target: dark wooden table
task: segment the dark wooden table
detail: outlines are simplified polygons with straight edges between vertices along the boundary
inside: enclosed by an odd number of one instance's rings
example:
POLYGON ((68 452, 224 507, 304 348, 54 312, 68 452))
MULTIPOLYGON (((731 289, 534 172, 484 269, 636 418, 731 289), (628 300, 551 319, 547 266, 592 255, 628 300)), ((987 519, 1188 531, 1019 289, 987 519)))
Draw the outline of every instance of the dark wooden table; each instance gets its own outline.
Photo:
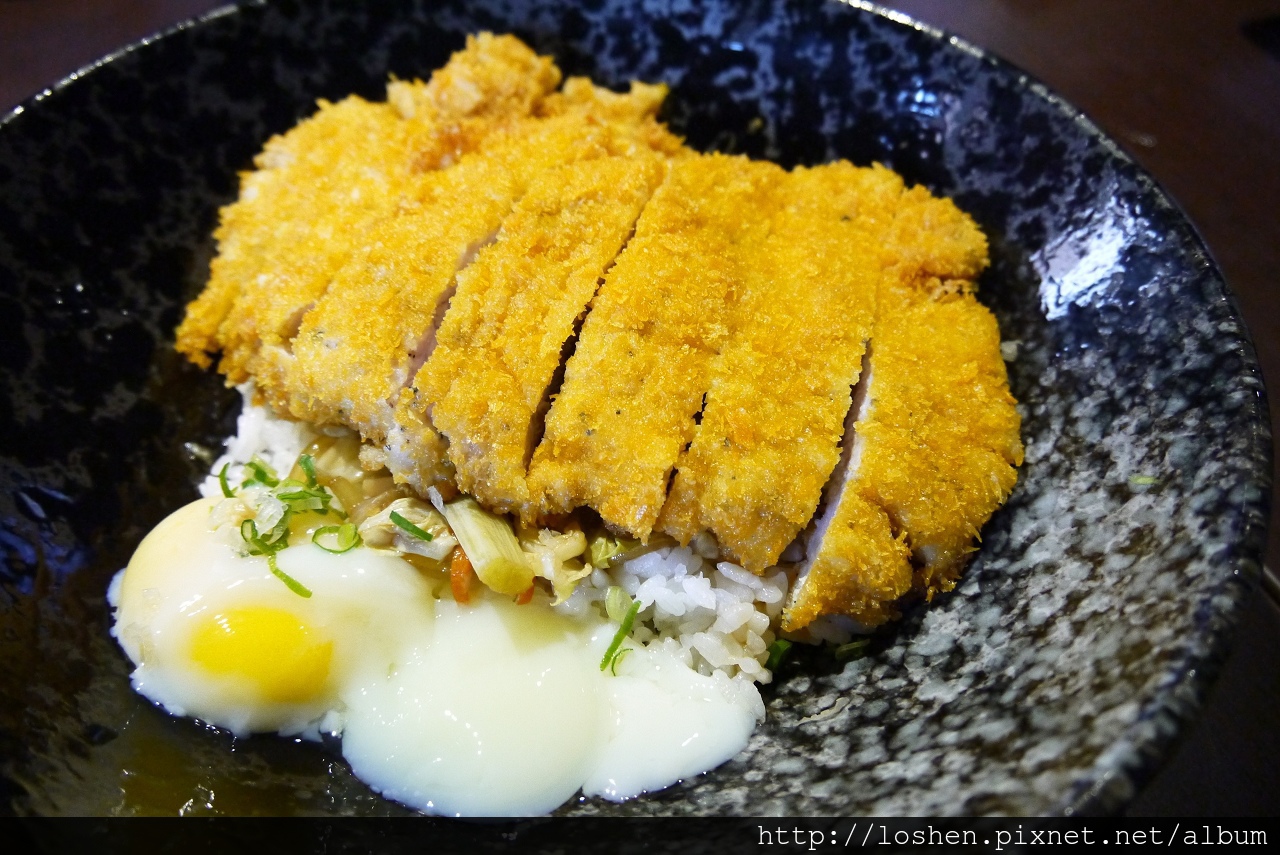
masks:
MULTIPOLYGON (((1272 421, 1280 420, 1280 303, 1280 0, 898 0, 886 4, 982 46, 1029 71, 1090 115, 1166 187, 1202 232, 1237 298, 1272 386, 1272 421)), ((1131 814, 1174 815, 1280 814, 1280 604, 1261 590, 1242 618, 1235 649, 1198 724, 1190 730, 1168 763, 1132 804, 1131 814)), ((119 46, 221 4, 212 0, 0 0, 0 112, 119 46)), ((1267 564, 1275 567, 1280 556, 1280 529, 1273 514, 1267 564)))

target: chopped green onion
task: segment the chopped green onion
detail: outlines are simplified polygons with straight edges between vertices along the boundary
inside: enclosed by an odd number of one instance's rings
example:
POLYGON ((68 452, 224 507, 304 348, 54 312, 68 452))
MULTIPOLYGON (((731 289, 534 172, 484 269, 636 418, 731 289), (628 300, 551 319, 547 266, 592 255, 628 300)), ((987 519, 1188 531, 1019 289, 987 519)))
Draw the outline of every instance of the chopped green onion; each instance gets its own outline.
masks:
POLYGON ((616 665, 635 648, 625 647, 618 650, 609 662, 609 670, 612 676, 616 676, 616 665))
POLYGON ((605 653, 599 669, 603 671, 610 667, 618 653, 623 641, 629 636, 636 617, 640 609, 640 603, 635 600, 627 611, 618 630, 605 653))
POLYGON ((775 671, 781 664, 788 654, 792 646, 791 642, 785 639, 777 639, 768 646, 768 657, 765 667, 771 671, 775 671))
POLYGON ((1129 477, 1129 482, 1134 485, 1143 486, 1148 486, 1158 483, 1158 479, 1152 476, 1142 475, 1133 475, 1129 477))
POLYGON ((604 568, 610 565, 614 558, 621 555, 635 545, 636 541, 625 541, 621 538, 615 538, 605 534, 600 534, 590 541, 588 550, 590 562, 594 568, 604 568))
POLYGON ((259 483, 270 488, 276 487, 279 483, 279 479, 273 468, 267 464, 255 455, 243 467, 251 473, 249 478, 245 480, 245 484, 259 483))
POLYGON ((835 649, 835 657, 840 661, 857 659, 865 655, 866 649, 870 644, 870 638, 863 638, 846 643, 839 646, 835 649))
POLYGON ((606 612, 611 620, 622 622, 633 601, 623 588, 616 586, 611 586, 607 589, 605 600, 606 612))
POLYGON ((390 519, 397 527, 421 540, 428 541, 433 540, 433 536, 428 532, 420 528, 395 511, 390 512, 390 519))
MULTIPOLYGON (((323 515, 331 511, 330 504, 335 498, 327 489, 321 486, 309 487, 296 480, 286 479, 277 486, 274 493, 275 497, 286 503, 293 512, 313 511, 323 515)), ((339 514, 340 518, 345 518, 345 514, 339 514)))
POLYGON ((241 537, 254 548, 249 554, 269 554, 279 551, 288 545, 289 521, 289 514, 287 510, 279 522, 264 535, 259 532, 253 519, 244 520, 241 525, 241 537))
POLYGON ((229 498, 233 498, 236 494, 230 487, 228 481, 227 474, 230 464, 229 462, 221 468, 218 477, 219 484, 224 497, 229 498))
POLYGON ((256 525, 252 519, 247 519, 241 522, 240 530, 241 536, 245 542, 255 546, 262 541, 257 531, 256 525))
POLYGON ((341 525, 331 525, 318 528, 313 534, 312 543, 325 551, 335 554, 341 554, 350 550, 359 544, 361 540, 355 525, 351 523, 345 523, 341 525), (335 543, 333 547, 328 546, 321 542, 321 538, 329 539, 331 535, 335 543))
POLYGON ((288 515, 287 511, 279 523, 269 532, 273 537, 265 540, 259 533, 253 519, 244 520, 241 524, 241 536, 251 547, 249 555, 265 555, 271 572, 296 594, 305 598, 312 597, 312 592, 299 582, 278 568, 276 555, 288 545, 288 515))
POLYGON ((303 470, 307 478, 307 486, 314 488, 318 486, 318 483, 313 456, 304 453, 299 458, 298 464, 303 470))
POLYGON ((287 586, 294 593, 304 598, 309 598, 313 595, 310 590, 295 579, 284 572, 278 566, 275 553, 271 553, 267 555, 268 566, 271 572, 287 586))

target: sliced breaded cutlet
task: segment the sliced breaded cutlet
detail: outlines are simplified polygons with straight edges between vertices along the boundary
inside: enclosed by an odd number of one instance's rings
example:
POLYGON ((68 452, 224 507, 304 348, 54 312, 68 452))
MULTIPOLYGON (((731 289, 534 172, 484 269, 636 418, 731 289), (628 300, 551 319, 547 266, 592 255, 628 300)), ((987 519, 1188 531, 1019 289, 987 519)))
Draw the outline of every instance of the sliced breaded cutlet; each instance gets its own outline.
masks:
POLYGON ((878 291, 877 314, 857 402, 847 418, 841 465, 827 490, 826 504, 809 535, 806 559, 784 615, 783 628, 795 632, 823 615, 844 614, 870 627, 897 616, 896 602, 912 590, 926 597, 952 588, 982 526, 1012 489, 1021 458, 1020 420, 1008 388, 995 318, 974 299, 972 280, 986 264, 986 243, 976 226, 947 200, 935 199, 917 188, 904 193, 892 228, 884 234, 885 268, 878 291))
POLYGON ((257 170, 243 175, 240 199, 223 209, 218 231, 219 253, 211 265, 210 283, 189 309, 178 331, 177 348, 198 363, 208 364, 210 355, 222 351, 219 368, 233 384, 253 377, 268 391, 275 377, 257 358, 262 347, 287 348, 302 316, 355 249, 363 245, 368 227, 389 215, 414 194, 415 177, 450 164, 495 130, 531 113, 560 80, 560 73, 549 59, 537 56, 516 38, 485 35, 475 37, 426 83, 391 82, 388 102, 373 103, 354 96, 333 105, 322 101, 317 113, 283 135, 272 138, 255 161, 257 170))
POLYGON ((544 514, 564 513, 584 505, 594 508, 608 524, 647 540, 666 497, 669 475, 681 451, 692 440, 696 417, 710 383, 711 363, 731 334, 729 311, 746 284, 740 251, 764 239, 778 196, 772 189, 786 175, 777 165, 721 155, 698 155, 676 160, 636 224, 635 234, 604 281, 586 318, 575 351, 566 364, 564 382, 547 415, 543 439, 534 454, 527 481, 544 514))
POLYGON ((715 533, 722 550, 756 574, 773 564, 813 516, 824 486, 837 463, 844 423, 872 327, 881 266, 878 236, 892 221, 902 185, 897 175, 883 168, 858 169, 845 162, 791 172, 776 186, 784 204, 774 217, 765 241, 742 248, 746 280, 742 296, 732 309, 731 334, 722 352, 713 360, 705 408, 690 447, 682 455, 657 527, 684 543, 703 530, 715 533))
POLYGON ((517 513, 530 521, 535 513, 526 484, 527 467, 542 426, 548 394, 565 349, 605 273, 627 240, 643 207, 665 174, 666 159, 656 154, 590 159, 541 173, 504 223, 496 241, 481 251, 474 262, 458 275, 456 292, 437 334, 435 348, 413 382, 420 412, 448 441, 448 456, 455 470, 457 487, 496 511, 517 513))
MULTIPOLYGON (((284 405, 292 416, 316 423, 341 423, 359 431, 367 442, 384 449, 385 461, 396 478, 422 489, 451 483, 454 472, 445 454, 446 444, 414 401, 421 398, 410 382, 437 346, 436 331, 455 289, 455 279, 494 238, 518 201, 545 172, 580 161, 633 155, 648 159, 659 158, 644 142, 653 134, 653 115, 641 114, 625 122, 603 121, 585 105, 547 118, 530 118, 490 137, 478 150, 462 157, 455 166, 423 177, 419 197, 370 229, 367 248, 354 253, 301 324, 287 362, 284 405)), ((663 142, 678 147, 678 141, 668 135, 663 142)))
POLYGON ((235 202, 223 209, 209 283, 179 327, 177 349, 202 366, 218 356, 229 384, 254 380, 259 399, 290 418, 357 431, 361 463, 419 491, 468 492, 490 510, 514 514, 527 526, 589 507, 613 530, 647 541, 655 530, 685 543, 710 532, 724 555, 757 574, 778 563, 797 540, 805 553, 783 615, 783 629, 803 634, 819 617, 843 615, 870 627, 893 618, 907 594, 929 597, 953 587, 983 525, 1013 487, 1023 452, 994 317, 974 299, 975 281, 988 264, 986 240, 968 215, 880 166, 859 169, 845 162, 787 171, 772 163, 690 150, 656 118, 667 88, 635 82, 622 94, 561 75, 553 63, 511 37, 481 34, 424 83, 391 81, 385 104, 348 97, 269 141, 235 202))

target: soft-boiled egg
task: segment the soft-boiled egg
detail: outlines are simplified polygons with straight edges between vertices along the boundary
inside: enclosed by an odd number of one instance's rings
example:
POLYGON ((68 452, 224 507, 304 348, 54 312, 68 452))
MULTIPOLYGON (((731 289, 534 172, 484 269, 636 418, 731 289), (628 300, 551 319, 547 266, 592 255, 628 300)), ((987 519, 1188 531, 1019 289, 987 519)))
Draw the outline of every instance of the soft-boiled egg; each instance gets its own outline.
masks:
POLYGON ((136 690, 174 714, 192 716, 237 733, 276 731, 288 735, 342 734, 343 754, 356 774, 381 793, 429 813, 461 815, 524 815, 550 812, 578 791, 620 801, 716 766, 743 748, 756 723, 758 696, 744 699, 742 686, 722 676, 704 677, 658 649, 636 649, 603 671, 600 663, 618 627, 593 613, 583 619, 554 612, 542 594, 525 606, 481 588, 466 604, 453 601, 444 577, 419 570, 394 552, 361 546, 334 555, 303 539, 276 553, 277 568, 311 593, 302 597, 273 574, 266 557, 245 555, 215 522, 217 501, 205 498, 180 509, 151 531, 111 587, 115 635, 136 667, 132 677, 136 690))

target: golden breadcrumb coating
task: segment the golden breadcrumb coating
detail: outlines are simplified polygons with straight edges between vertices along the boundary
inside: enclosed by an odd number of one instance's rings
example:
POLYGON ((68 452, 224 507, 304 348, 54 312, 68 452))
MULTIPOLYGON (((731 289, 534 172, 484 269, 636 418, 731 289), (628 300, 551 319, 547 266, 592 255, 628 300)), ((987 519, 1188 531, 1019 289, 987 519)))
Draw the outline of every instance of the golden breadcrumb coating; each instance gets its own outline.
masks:
POLYGON ((495 243, 485 248, 458 278, 457 289, 437 336, 435 349, 413 382, 435 428, 447 437, 458 488, 492 508, 531 519, 536 509, 530 505, 525 471, 538 436, 546 396, 578 319, 584 314, 602 276, 622 248, 647 200, 665 175, 665 159, 656 155, 598 158, 547 171, 538 178, 507 219, 495 243))
MULTIPOLYGON (((245 336, 252 338, 256 324, 235 307, 248 305, 246 291, 258 300, 267 301, 289 280, 327 279, 348 251, 349 235, 344 225, 381 216, 391 207, 390 197, 400 192, 400 180, 391 180, 375 159, 366 167, 367 154, 399 148, 399 160, 407 162, 411 156, 404 148, 406 123, 385 103, 371 103, 354 96, 335 104, 321 102, 319 112, 284 135, 273 137, 255 159, 256 171, 243 174, 240 198, 223 209, 216 235, 219 250, 211 265, 209 284, 190 306, 177 334, 177 349, 202 365, 208 365, 210 355, 226 348, 237 348, 245 336), (370 191, 354 198, 351 189, 356 174, 368 171, 370 191)), ((246 360, 237 350, 219 366, 231 382, 243 382, 248 376, 246 360)), ((290 317, 304 301, 294 301, 291 289, 282 296, 276 311, 290 317)))
POLYGON ((539 105, 538 115, 552 116, 570 112, 586 113, 602 121, 634 125, 642 130, 645 146, 675 156, 683 151, 682 141, 670 133, 665 126, 654 120, 669 91, 665 84, 648 84, 633 80, 627 93, 616 93, 593 84, 589 79, 582 77, 569 77, 560 91, 549 94, 539 105))
POLYGON ((756 574, 776 563, 782 551, 809 522, 840 454, 839 443, 873 321, 881 262, 875 231, 891 220, 902 186, 900 178, 884 168, 860 169, 843 162, 792 172, 775 187, 784 204, 774 217, 765 241, 738 247, 746 276, 744 291, 731 312, 729 340, 712 364, 705 408, 690 449, 683 453, 657 527, 685 543, 703 529, 715 533, 723 550, 756 574))
MULTIPOLYGON (((335 278, 326 294, 305 317, 294 343, 286 382, 288 411, 297 418, 320 423, 342 423, 360 431, 367 441, 381 445, 393 431, 394 405, 434 346, 437 316, 445 307, 457 274, 492 240, 517 201, 543 172, 576 161, 647 152, 638 138, 648 135, 651 118, 631 125, 598 121, 584 112, 571 111, 546 119, 528 119, 510 130, 493 134, 480 150, 464 156, 454 167, 423 176, 419 199, 371 229, 368 250, 355 254, 335 278)), ((393 474, 412 483, 433 484, 452 478, 452 470, 437 453, 446 446, 433 436, 430 420, 411 419, 419 444, 411 469, 403 470, 393 461, 393 474)), ((400 453, 392 461, 406 460, 400 453)))
POLYGON ((797 583, 784 616, 783 628, 794 631, 825 614, 847 614, 870 626, 896 615, 893 602, 913 589, 926 597, 953 588, 981 527, 1012 490, 1021 459, 1020 422, 1008 385, 995 318, 973 297, 973 278, 987 265, 987 243, 976 225, 950 202, 914 188, 904 193, 882 245, 884 261, 864 389, 866 402, 843 442, 850 447, 848 469, 827 496, 830 524, 809 540, 808 575, 797 583), (886 531, 912 558, 850 567, 848 579, 836 577, 850 554, 886 555, 886 531), (886 598, 879 608, 851 605, 851 592, 879 592, 886 598), (864 531, 868 543, 853 544, 858 529, 864 531))
POLYGON ((823 615, 845 615, 868 627, 880 625, 899 616, 895 603, 911 590, 913 578, 910 551, 901 534, 895 535, 885 511, 852 489, 842 495, 836 511, 821 538, 823 549, 810 563, 807 575, 793 590, 791 599, 783 615, 782 628, 789 633, 802 629, 823 615))
POLYGON ((543 513, 565 513, 585 504, 595 509, 607 523, 647 540, 665 499, 669 474, 681 450, 690 442, 703 395, 709 387, 711 362, 730 334, 726 310, 742 291, 744 276, 734 248, 763 240, 776 196, 771 189, 785 174, 772 164, 717 154, 678 159, 636 224, 636 232, 598 292, 573 356, 567 362, 563 385, 547 416, 544 438, 535 452, 529 474, 530 493, 542 496, 543 513))
POLYGON ((759 574, 800 534, 807 553, 783 616, 783 629, 799 633, 823 615, 846 615, 870 627, 892 619, 908 593, 928 597, 953 588, 983 525, 1010 493, 1023 452, 994 317, 973 296, 988 259, 986 239, 967 214, 882 167, 856 168, 845 162, 787 172, 773 164, 689 150, 656 119, 668 88, 634 82, 625 94, 562 76, 554 64, 512 36, 477 35, 427 82, 392 80, 383 104, 353 97, 331 104, 267 144, 221 217, 209 282, 178 328, 177 349, 204 367, 216 356, 229 384, 254 379, 261 399, 292 418, 355 428, 365 442, 360 460, 420 490, 469 491, 492 509, 517 513, 526 522, 590 506, 613 528, 646 540, 655 527, 684 541, 711 531, 727 555, 759 574))
POLYGON ((924 188, 917 186, 907 190, 901 197, 892 224, 885 224, 887 234, 882 239, 887 264, 895 269, 895 277, 901 282, 918 286, 936 286, 938 281, 964 283, 967 288, 988 266, 988 250, 986 238, 971 218, 957 207, 952 200, 933 196, 924 188))
POLYGON ((464 158, 460 164, 438 174, 424 197, 370 228, 367 247, 355 253, 334 277, 325 294, 305 316, 293 344, 284 383, 285 405, 294 417, 314 423, 347 424, 372 442, 380 442, 389 426, 392 401, 411 376, 414 359, 458 270, 496 233, 518 190, 504 169, 491 169, 488 160, 464 158))
POLYGON ((896 530, 904 533, 918 565, 915 588, 927 596, 952 589, 983 525, 1007 497, 1018 477, 1014 467, 1022 462, 1020 419, 1009 391, 996 320, 970 293, 943 294, 939 297, 894 284, 884 290, 873 346, 870 417, 856 427, 864 446, 859 476, 867 496, 888 512, 896 530))
POLYGON ((392 83, 393 103, 371 103, 354 96, 334 105, 321 101, 319 112, 285 134, 273 138, 255 160, 257 171, 243 175, 240 199, 223 209, 218 232, 219 254, 212 264, 209 285, 191 307, 178 333, 177 349, 204 365, 220 349, 222 356, 219 368, 233 384, 255 375, 260 386, 270 388, 275 373, 257 370, 259 348, 287 346, 309 305, 320 296, 352 252, 363 245, 367 229, 414 195, 413 179, 421 173, 445 165, 507 123, 529 113, 559 81, 559 70, 514 38, 483 35, 473 39, 425 84, 392 83))
POLYGON ((388 100, 405 119, 461 120, 466 118, 520 116, 533 114, 544 98, 560 84, 561 75, 552 58, 538 55, 515 36, 484 33, 467 36, 465 48, 453 54, 447 64, 432 75, 429 83, 393 81, 388 85, 388 100))

